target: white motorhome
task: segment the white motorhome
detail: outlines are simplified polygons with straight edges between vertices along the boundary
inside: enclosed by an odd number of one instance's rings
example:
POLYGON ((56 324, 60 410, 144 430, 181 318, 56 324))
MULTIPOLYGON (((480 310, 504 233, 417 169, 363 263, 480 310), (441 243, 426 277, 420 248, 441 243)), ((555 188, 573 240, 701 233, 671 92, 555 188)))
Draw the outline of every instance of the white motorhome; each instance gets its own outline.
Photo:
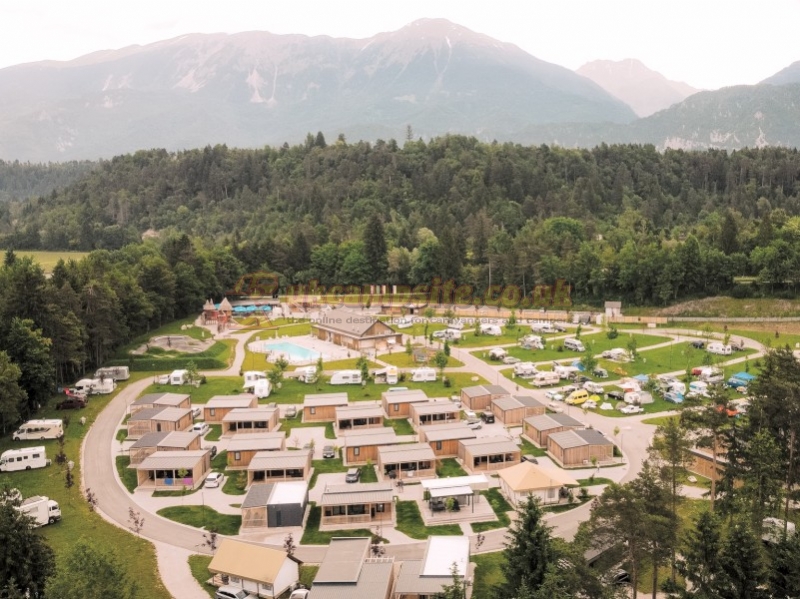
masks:
POLYGON ((531 329, 533 333, 546 334, 553 333, 557 332, 555 328, 550 322, 536 322, 531 325, 531 329))
POLYGON ((489 354, 489 358, 492 360, 501 360, 507 356, 508 352, 502 348, 497 347, 490 349, 489 354))
POLYGON ((499 325, 495 324, 480 324, 479 329, 481 334, 492 336, 502 336, 502 329, 499 325))
POLYGON ((458 329, 449 328, 444 331, 444 339, 449 340, 460 340, 462 337, 462 332, 458 329))
POLYGON ((169 385, 184 385, 188 383, 189 379, 188 370, 180 369, 172 372, 169 376, 169 385))
POLYGON ((362 374, 360 370, 344 370, 333 373, 329 384, 335 385, 358 384, 362 384, 362 374))
POLYGON ((527 335, 520 340, 520 344, 525 347, 529 349, 545 349, 544 341, 542 337, 537 335, 527 335))
POLYGON ((114 379, 110 378, 98 379, 82 379, 75 384, 74 387, 78 392, 88 395, 97 394, 107 394, 111 393, 115 390, 116 386, 114 379))
POLYGON ((271 382, 267 379, 258 379, 254 384, 252 388, 252 392, 256 397, 260 399, 269 397, 271 393, 272 387, 271 382))
POLYGON ((540 371, 535 374, 531 380, 532 384, 538 387, 556 385, 560 382, 560 378, 558 374, 554 372, 540 371))
POLYGON ((580 372, 580 369, 574 366, 563 365, 559 364, 554 364, 553 368, 553 372, 557 375, 562 379, 570 379, 575 375, 580 372))
POLYGON ((21 425, 18 430, 13 433, 12 437, 13 441, 56 439, 63 435, 63 421, 60 419, 39 419, 37 420, 31 420, 21 425))
POLYGON ((708 384, 702 381, 694 381, 689 384, 689 388, 687 396, 692 397, 708 397, 708 384))
POLYGON ((122 381, 130 379, 130 371, 128 366, 117 366, 115 367, 109 367, 99 368, 95 373, 94 378, 99 379, 104 379, 109 378, 115 381, 122 381))
POLYGON ((295 369, 300 381, 308 384, 316 382, 317 378, 317 370, 316 366, 306 366, 295 369))
POLYGON ((435 368, 425 367, 421 367, 411 371, 411 380, 414 382, 431 382, 436 381, 437 377, 435 368))
POLYGON ((266 373, 262 371, 245 371, 243 374, 244 380, 243 389, 248 390, 253 389, 257 381, 267 379, 266 373))
POLYGON ((732 347, 729 345, 725 345, 720 342, 713 342, 708 344, 707 349, 708 353, 719 355, 732 355, 732 347))
POLYGON ((59 504, 45 496, 33 496, 23 501, 18 509, 25 514, 33 518, 34 522, 34 527, 40 527, 49 524, 53 524, 61 519, 61 512, 59 504))
POLYGON ((7 450, 0 455, 0 472, 7 472, 23 470, 29 470, 44 467, 50 465, 50 460, 47 459, 44 446, 37 446, 18 449, 7 450))
POLYGON ((583 352, 586 350, 583 344, 580 340, 573 338, 566 338, 563 342, 564 348, 570 350, 570 351, 583 352))
POLYGON ((595 394, 604 394, 604 387, 596 382, 590 381, 584 382, 583 388, 590 393, 595 394))
POLYGON ((397 384, 399 377, 398 368, 395 366, 388 366, 383 369, 375 371, 374 376, 375 380, 382 379, 386 384, 390 384, 392 385, 397 384))
POLYGON ((535 375, 538 371, 535 365, 531 362, 520 362, 514 365, 514 374, 523 378, 527 377, 531 377, 535 375))

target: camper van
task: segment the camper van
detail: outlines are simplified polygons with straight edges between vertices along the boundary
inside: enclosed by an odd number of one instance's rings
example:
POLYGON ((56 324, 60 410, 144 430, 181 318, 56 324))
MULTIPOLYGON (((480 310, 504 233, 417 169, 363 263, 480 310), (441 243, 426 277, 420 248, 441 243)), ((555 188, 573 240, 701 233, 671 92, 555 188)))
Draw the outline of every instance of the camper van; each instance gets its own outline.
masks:
POLYGON ((122 381, 130 379, 130 371, 128 366, 118 366, 116 367, 108 367, 100 368, 95 372, 94 379, 111 379, 115 381, 122 381))
POLYGON ((581 372, 578 367, 558 364, 554 364, 553 368, 553 372, 562 379, 566 380, 571 378, 581 372))
POLYGON ((295 369, 298 376, 298 380, 304 383, 310 384, 316 382, 317 378, 317 370, 316 366, 306 366, 295 369))
POLYGON ((83 393, 87 395, 100 394, 108 394, 113 392, 116 388, 116 384, 114 380, 110 378, 103 379, 82 379, 75 383, 74 387, 79 393, 83 393))
POLYGON ((708 386, 706 382, 700 381, 692 381, 689 386, 688 397, 708 397, 708 386))
POLYGON ((544 341, 542 337, 537 335, 525 335, 520 341, 521 345, 528 349, 545 349, 544 341))
POLYGON ((266 373, 262 371, 245 371, 243 374, 244 378, 244 382, 243 389, 248 390, 253 389, 257 381, 266 379, 267 377, 266 373))
POLYGON ((46 457, 45 448, 41 446, 18 449, 7 450, 0 455, 0 472, 7 472, 23 470, 28 470, 47 466, 51 463, 46 457))
POLYGON ((532 362, 520 362, 514 365, 514 374, 523 378, 528 377, 532 377, 538 372, 535 366, 532 362))
POLYGON ((435 368, 423 367, 422 368, 418 368, 411 371, 411 380, 414 382, 431 382, 436 381, 437 377, 435 368))
POLYGON ((489 359, 494 360, 501 360, 506 357, 508 353, 504 348, 494 348, 490 349, 489 354, 489 359))
POLYGON ((497 336, 502 336, 502 329, 499 325, 495 324, 480 324, 479 327, 480 333, 484 335, 497 336))
POLYGON ((63 423, 61 419, 40 419, 38 420, 31 420, 21 425, 19 429, 13 433, 12 438, 14 441, 55 439, 63 435, 63 423))
POLYGON ((554 372, 539 372, 532 377, 531 382, 535 386, 539 387, 555 385, 559 384, 560 378, 558 374, 554 372))
POLYGON ((344 370, 333 373, 329 384, 335 385, 358 384, 362 384, 362 374, 360 370, 344 370))
POLYGON ((184 385, 188 383, 189 376, 188 375, 188 371, 184 369, 173 371, 169 376, 169 385, 184 385))
POLYGON ((707 349, 708 353, 720 355, 732 355, 732 347, 719 342, 713 342, 709 343, 707 349))
POLYGON ((571 351, 584 352, 585 348, 583 344, 580 340, 573 338, 568 338, 563 341, 564 348, 571 351))
POLYGON ((384 382, 384 383, 393 385, 397 384, 399 376, 398 372, 398 368, 395 366, 387 366, 386 368, 379 370, 375 371, 373 375, 376 381, 384 382))

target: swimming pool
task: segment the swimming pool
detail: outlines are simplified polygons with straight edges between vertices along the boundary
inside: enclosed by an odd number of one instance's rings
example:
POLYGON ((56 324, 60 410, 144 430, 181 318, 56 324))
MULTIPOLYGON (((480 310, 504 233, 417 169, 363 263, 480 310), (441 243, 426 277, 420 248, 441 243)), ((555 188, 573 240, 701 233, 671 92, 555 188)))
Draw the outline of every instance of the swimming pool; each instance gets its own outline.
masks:
POLYGON ((291 364, 308 364, 316 361, 321 357, 320 353, 293 343, 287 342, 278 342, 261 341, 250 344, 251 351, 258 353, 269 353, 268 361, 273 362, 281 355, 291 364))

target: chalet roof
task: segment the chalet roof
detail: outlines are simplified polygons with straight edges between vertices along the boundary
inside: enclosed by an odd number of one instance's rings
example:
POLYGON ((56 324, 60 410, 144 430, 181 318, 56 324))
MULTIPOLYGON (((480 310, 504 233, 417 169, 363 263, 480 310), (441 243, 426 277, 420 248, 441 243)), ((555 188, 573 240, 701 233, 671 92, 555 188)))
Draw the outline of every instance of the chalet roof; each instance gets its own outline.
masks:
POLYGON ((311 394, 305 395, 303 403, 303 407, 342 406, 347 405, 349 400, 347 392, 333 392, 335 393, 311 394))
POLYGON ((419 461, 434 461, 436 457, 430 445, 423 443, 412 443, 387 446, 379 446, 378 450, 381 462, 382 464, 397 463, 419 461))
POLYGON ((389 403, 411 403, 428 401, 428 397, 421 389, 410 389, 403 391, 386 391, 382 393, 382 399, 389 403))
POLYGON ((411 410, 417 414, 432 414, 455 413, 460 413, 460 409, 451 401, 436 401, 438 402, 418 403, 411 404, 411 410))
POLYGON ((227 450, 229 454, 235 451, 262 451, 281 450, 285 441, 285 432, 264 432, 262 433, 245 433, 235 434, 228 443, 227 450))
POLYGON ((270 585, 274 584, 285 561, 290 558, 284 551, 233 539, 223 538, 211 562, 208 567, 209 571, 270 585))
POLYGON ((272 505, 287 504, 304 504, 307 497, 308 487, 308 483, 304 481, 282 481, 275 483, 256 483, 252 484, 244 500, 241 505, 242 509, 272 505))
POLYGON ((611 445, 613 443, 594 429, 586 429, 584 430, 569 430, 551 434, 549 438, 554 443, 565 449, 590 445, 611 445))
POLYGON ((584 424, 568 415, 555 413, 557 414, 547 414, 525 418, 524 421, 535 429, 541 431, 564 427, 571 427, 582 428, 584 424))
POLYGON ((424 435, 427 442, 476 438, 476 433, 461 421, 454 424, 431 425, 424 428, 424 435))
POLYGON ((375 483, 362 483, 339 485, 328 485, 323 491, 319 505, 323 506, 334 505, 342 505, 360 503, 387 503, 393 501, 393 487, 391 483, 379 482, 375 483))
POLYGON ((314 326, 321 328, 339 332, 348 336, 359 337, 364 337, 372 326, 378 322, 385 331, 372 336, 393 335, 397 333, 388 325, 379 320, 373 315, 365 313, 359 313, 343 308, 339 308, 321 314, 318 320, 314 321, 314 326))
POLYGON ((458 442, 466 447, 473 456, 484 455, 488 455, 500 453, 511 453, 520 451, 520 448, 512 441, 506 437, 495 436, 484 437, 473 439, 463 439, 458 442))
POLYGON ((368 551, 371 539, 367 537, 346 538, 334 537, 331 541, 315 578, 315 587, 320 584, 333 583, 349 583, 353 585, 357 582, 368 551))
POLYGON ((268 421, 273 417, 277 411, 277 408, 258 407, 260 408, 234 408, 223 417, 223 422, 241 422, 268 421))
POLYGON ((232 395, 218 395, 211 397, 205 405, 206 408, 248 408, 253 404, 253 400, 257 400, 255 395, 242 393, 244 394, 232 395))
POLYGON ((310 450, 287 450, 283 451, 265 451, 256 453, 248 466, 248 470, 293 469, 295 468, 300 469, 304 468, 308 465, 310 454, 310 450))
POLYGON ((138 464, 129 466, 138 470, 186 469, 189 470, 194 468, 201 459, 210 452, 207 450, 193 450, 191 451, 156 451, 138 464))
POLYGON ((151 393, 143 396, 134 401, 131 405, 150 405, 168 407, 177 407, 191 396, 187 394, 169 393, 151 393))
POLYGON ((381 417, 384 414, 381 406, 373 404, 352 404, 354 405, 341 406, 337 406, 335 411, 337 420, 343 419, 356 418, 381 417))
POLYGON ((357 447, 374 446, 389 445, 397 443, 397 436, 393 428, 387 427, 375 427, 349 431, 344 436, 344 447, 357 447))

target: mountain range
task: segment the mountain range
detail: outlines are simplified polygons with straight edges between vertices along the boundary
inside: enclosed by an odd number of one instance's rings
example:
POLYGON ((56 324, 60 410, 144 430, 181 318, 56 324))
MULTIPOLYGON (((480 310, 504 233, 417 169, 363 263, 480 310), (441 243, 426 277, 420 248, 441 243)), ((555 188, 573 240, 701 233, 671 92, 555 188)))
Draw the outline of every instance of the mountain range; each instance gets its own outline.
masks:
POLYGON ((576 72, 535 58, 519 48, 441 19, 422 19, 396 31, 361 40, 249 32, 234 34, 192 34, 148 45, 97 52, 66 62, 45 61, 0 69, 0 159, 38 161, 93 159, 155 147, 177 150, 220 143, 241 147, 299 143, 308 133, 323 132, 329 140, 341 134, 350 140, 425 138, 451 133, 472 135, 480 139, 579 146, 608 142, 652 143, 658 147, 727 148, 768 144, 800 145, 800 88, 789 84, 800 81, 800 62, 759 85, 696 93, 687 85, 670 81, 636 61, 589 63, 576 72))

